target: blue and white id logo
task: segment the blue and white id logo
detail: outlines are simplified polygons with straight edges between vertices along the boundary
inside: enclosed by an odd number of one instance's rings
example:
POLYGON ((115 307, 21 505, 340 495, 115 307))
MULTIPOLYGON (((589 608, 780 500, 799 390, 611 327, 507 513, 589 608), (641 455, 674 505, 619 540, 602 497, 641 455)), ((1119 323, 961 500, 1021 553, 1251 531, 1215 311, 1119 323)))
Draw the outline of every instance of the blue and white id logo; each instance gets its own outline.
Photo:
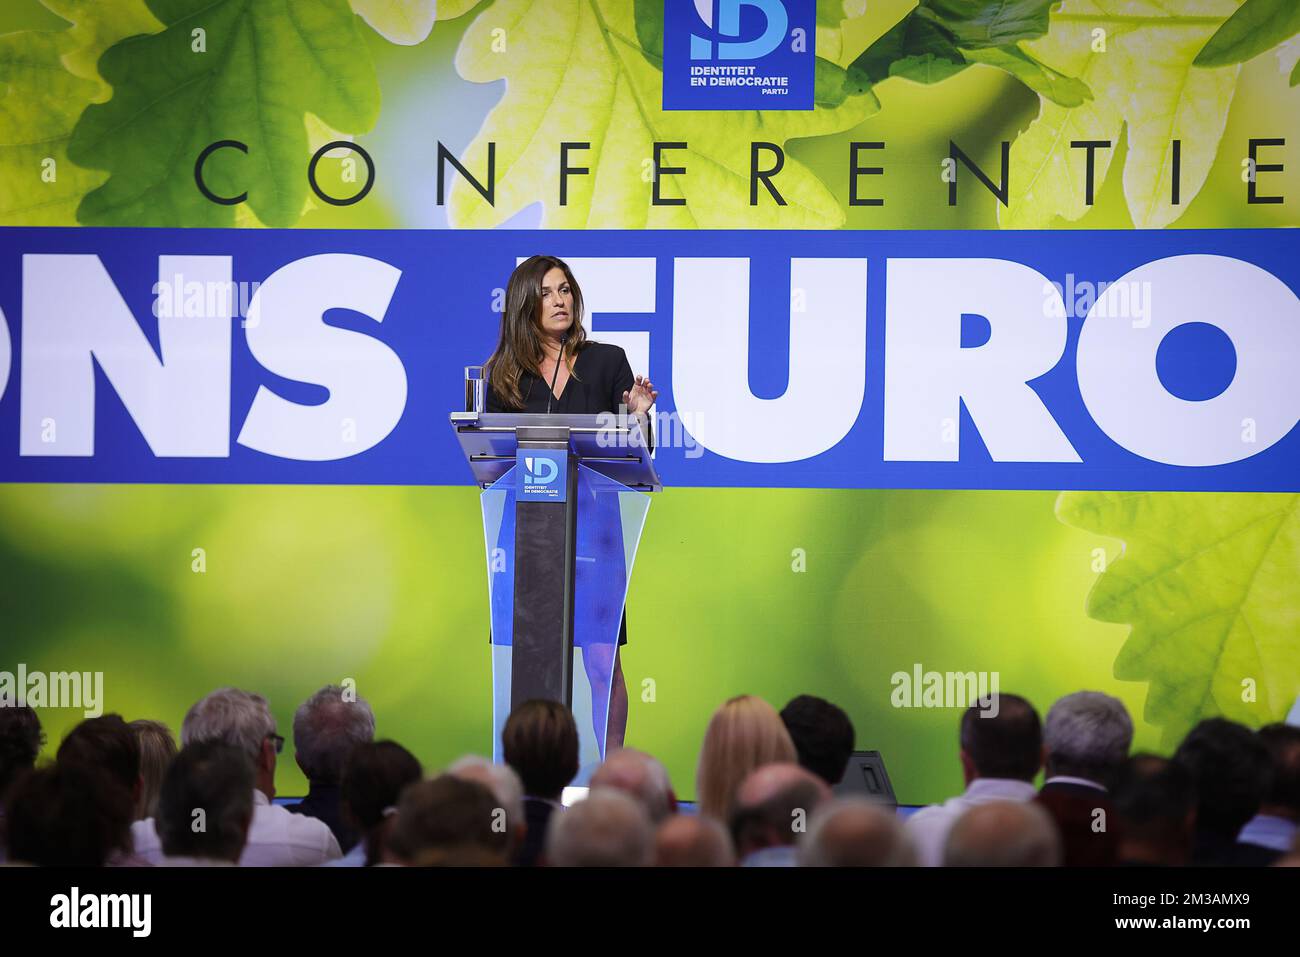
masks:
POLYGON ((809 110, 813 108, 816 0, 665 0, 664 19, 663 106, 664 110, 809 110))
POLYGON ((562 502, 566 501, 568 460, 566 452, 530 449, 519 449, 516 458, 516 471, 518 476, 517 493, 521 498, 562 502))

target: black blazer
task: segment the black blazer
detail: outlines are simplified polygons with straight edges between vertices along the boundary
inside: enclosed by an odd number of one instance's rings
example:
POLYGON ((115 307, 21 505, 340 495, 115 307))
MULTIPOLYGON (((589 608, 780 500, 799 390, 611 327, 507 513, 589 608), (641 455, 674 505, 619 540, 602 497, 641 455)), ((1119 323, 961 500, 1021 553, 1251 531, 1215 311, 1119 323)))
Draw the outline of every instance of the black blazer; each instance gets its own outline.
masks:
POLYGON ((546 800, 525 796, 523 800, 526 829, 523 842, 514 852, 512 863, 517 866, 531 867, 540 865, 546 841, 547 830, 551 819, 556 810, 555 805, 546 800))
POLYGON ((315 818, 326 824, 334 835, 343 853, 347 853, 360 841, 360 835, 344 823, 341 808, 341 791, 339 785, 323 785, 310 783, 308 794, 300 803, 285 807, 289 812, 315 818))
MULTIPOLYGON (((623 349, 614 345, 589 341, 577 354, 570 377, 559 397, 551 399, 550 412, 557 414, 595 414, 603 412, 619 413, 624 391, 629 391, 634 387, 635 378, 623 349)), ((547 413, 549 382, 530 372, 524 372, 520 379, 520 389, 524 399, 524 409, 510 409, 489 384, 485 404, 486 412, 506 412, 547 413)), ((653 446, 649 417, 642 420, 648 446, 653 446)))

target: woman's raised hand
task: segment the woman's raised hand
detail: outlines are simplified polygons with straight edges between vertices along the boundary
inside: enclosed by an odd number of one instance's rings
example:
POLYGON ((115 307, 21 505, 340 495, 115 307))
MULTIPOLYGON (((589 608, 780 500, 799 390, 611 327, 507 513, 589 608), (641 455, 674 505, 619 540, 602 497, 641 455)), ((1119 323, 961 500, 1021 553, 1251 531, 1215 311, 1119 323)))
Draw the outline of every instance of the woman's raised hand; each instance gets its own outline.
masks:
POLYGON ((638 375, 635 379, 634 386, 629 390, 625 390, 623 394, 623 402, 631 413, 639 415, 648 411, 658 396, 658 392, 648 378, 638 375))

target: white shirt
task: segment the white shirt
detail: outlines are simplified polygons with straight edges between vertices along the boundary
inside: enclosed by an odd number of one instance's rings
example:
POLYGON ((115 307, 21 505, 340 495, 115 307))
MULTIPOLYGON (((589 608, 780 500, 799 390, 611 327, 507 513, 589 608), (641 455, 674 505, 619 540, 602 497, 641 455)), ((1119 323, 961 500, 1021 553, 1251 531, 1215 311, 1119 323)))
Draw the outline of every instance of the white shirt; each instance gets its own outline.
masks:
MULTIPOLYGON (((316 866, 342 856, 338 844, 328 826, 317 819, 291 813, 283 807, 272 804, 261 790, 253 790, 254 809, 246 845, 239 861, 239 866, 316 866)), ((152 818, 133 823, 132 832, 136 855, 154 865, 164 865, 166 861, 152 818)))
POLYGON ((1089 788, 1104 792, 1107 791, 1106 787, 1098 782, 1086 778, 1063 775, 1057 775, 1046 778, 1044 782, 1044 787, 1050 784, 1064 784, 1075 785, 1089 788))
POLYGON ((906 820, 904 827, 914 846, 920 866, 941 866, 944 847, 951 827, 963 813, 973 807, 995 801, 1009 801, 1026 802, 1033 799, 1037 792, 1033 784, 1022 780, 993 778, 976 778, 963 794, 953 798, 940 805, 933 805, 917 811, 906 820))

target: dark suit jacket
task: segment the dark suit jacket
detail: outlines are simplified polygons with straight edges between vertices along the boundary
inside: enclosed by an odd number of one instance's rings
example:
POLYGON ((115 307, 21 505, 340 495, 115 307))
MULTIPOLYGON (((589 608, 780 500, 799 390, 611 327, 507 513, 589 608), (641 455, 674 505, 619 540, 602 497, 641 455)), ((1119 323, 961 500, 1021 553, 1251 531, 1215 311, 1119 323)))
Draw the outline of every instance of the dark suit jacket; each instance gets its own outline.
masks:
MULTIPOLYGON (((552 395, 549 405, 552 414, 591 414, 620 411, 623 392, 631 390, 634 384, 634 376, 625 353, 620 347, 589 340, 576 357, 570 377, 558 399, 550 391, 550 383, 531 372, 523 373, 519 382, 525 406, 521 409, 511 409, 489 384, 484 408, 488 412, 511 412, 546 413, 548 409, 548 393, 552 395)), ((652 444, 652 437, 647 433, 647 442, 652 444)))
POLYGON ((299 804, 286 806, 288 811, 321 820, 328 826, 334 835, 343 854, 347 854, 358 842, 360 835, 346 826, 342 819, 340 790, 338 785, 324 785, 312 783, 309 787, 309 794, 299 804))
POLYGON ((1269 866, 1282 856, 1281 852, 1263 846, 1241 843, 1216 834, 1198 830, 1194 839, 1191 862, 1192 866, 1217 866, 1262 867, 1269 866))
POLYGON ((1067 782, 1056 782, 1043 786, 1036 799, 1053 817, 1062 836, 1065 866, 1111 866, 1115 865, 1118 847, 1117 820, 1113 805, 1106 791, 1067 782))
POLYGON ((522 844, 517 850, 512 863, 518 866, 537 866, 542 863, 542 855, 544 850, 547 830, 551 817, 556 810, 555 806, 546 800, 530 797, 524 797, 524 811, 526 830, 522 844))

